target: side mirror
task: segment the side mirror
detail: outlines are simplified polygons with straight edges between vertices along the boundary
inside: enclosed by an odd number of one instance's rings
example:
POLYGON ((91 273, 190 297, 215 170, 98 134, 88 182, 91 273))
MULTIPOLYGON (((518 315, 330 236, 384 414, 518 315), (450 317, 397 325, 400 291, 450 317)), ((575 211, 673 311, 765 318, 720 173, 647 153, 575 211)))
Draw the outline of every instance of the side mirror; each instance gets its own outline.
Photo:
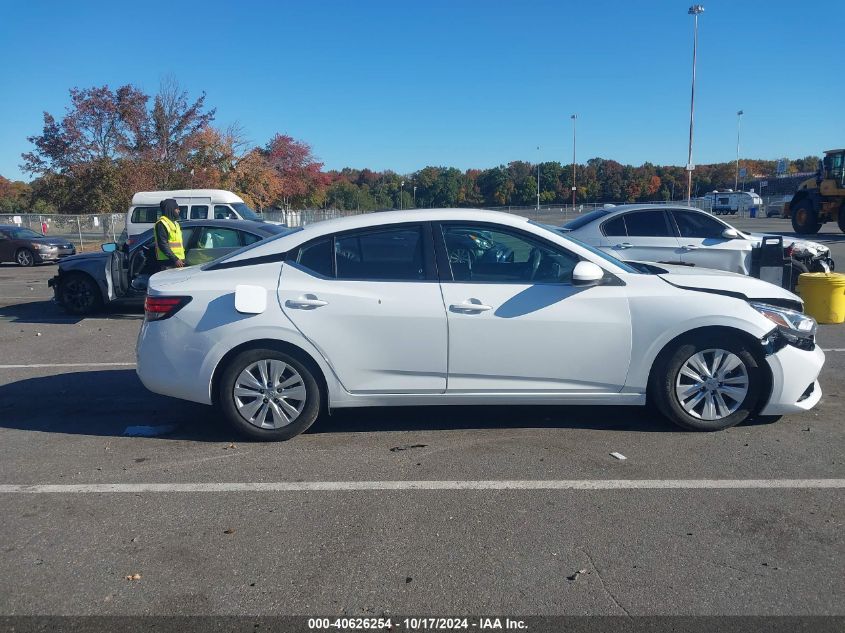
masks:
POLYGON ((722 237, 726 239, 736 239, 740 237, 739 233, 735 229, 731 228, 726 228, 722 233, 722 237))
POLYGON ((580 261, 575 267, 572 274, 573 285, 578 286, 590 286, 599 284, 604 279, 604 273, 603 269, 594 263, 587 261, 580 261))
POLYGON ((106 253, 115 252, 117 249, 117 244, 113 242, 111 243, 106 243, 101 245, 101 248, 103 252, 108 252, 106 253))

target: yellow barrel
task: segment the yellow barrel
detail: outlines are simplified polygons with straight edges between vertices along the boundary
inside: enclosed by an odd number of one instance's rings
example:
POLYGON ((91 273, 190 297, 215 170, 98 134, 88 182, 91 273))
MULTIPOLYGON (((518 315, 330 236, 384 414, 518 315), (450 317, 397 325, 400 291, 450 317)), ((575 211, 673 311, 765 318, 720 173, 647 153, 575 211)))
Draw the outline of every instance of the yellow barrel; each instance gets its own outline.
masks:
POLYGON ((845 322, 845 275, 837 273, 804 273, 799 276, 797 292, 803 299, 805 312, 814 318, 817 322, 830 324, 845 322))

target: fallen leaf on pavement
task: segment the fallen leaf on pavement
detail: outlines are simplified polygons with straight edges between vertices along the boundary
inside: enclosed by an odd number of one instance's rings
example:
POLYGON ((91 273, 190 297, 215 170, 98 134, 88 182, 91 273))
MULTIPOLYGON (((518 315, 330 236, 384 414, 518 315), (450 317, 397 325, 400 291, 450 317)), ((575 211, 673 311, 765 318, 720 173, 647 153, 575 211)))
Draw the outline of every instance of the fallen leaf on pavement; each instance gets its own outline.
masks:
POLYGON ((138 573, 136 573, 131 575, 127 575, 125 578, 126 580, 135 581, 140 580, 142 576, 138 573))

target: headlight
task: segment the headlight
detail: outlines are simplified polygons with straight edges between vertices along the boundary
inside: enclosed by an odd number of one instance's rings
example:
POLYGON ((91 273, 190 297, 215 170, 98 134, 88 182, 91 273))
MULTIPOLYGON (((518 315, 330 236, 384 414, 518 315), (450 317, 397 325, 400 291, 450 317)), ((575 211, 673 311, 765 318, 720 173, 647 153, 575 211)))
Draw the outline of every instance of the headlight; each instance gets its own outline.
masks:
POLYGON ((799 312, 785 308, 768 304, 751 302, 750 305, 761 314, 778 326, 778 331, 788 343, 805 349, 814 347, 813 339, 817 329, 816 321, 811 317, 799 312))

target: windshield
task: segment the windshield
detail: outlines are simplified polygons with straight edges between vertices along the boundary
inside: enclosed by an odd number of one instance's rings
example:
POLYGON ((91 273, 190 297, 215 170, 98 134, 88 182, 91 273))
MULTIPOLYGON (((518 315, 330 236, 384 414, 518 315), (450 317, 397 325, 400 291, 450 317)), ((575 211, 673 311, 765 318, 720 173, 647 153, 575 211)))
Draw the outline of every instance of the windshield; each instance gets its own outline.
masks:
POLYGON ((266 245, 269 242, 282 238, 291 234, 302 230, 302 227, 287 228, 285 227, 279 227, 280 231, 278 234, 263 239, 259 241, 241 248, 225 255, 202 266, 203 271, 211 266, 228 260, 251 250, 257 247, 266 245))
POLYGON ((42 238, 45 236, 41 234, 26 228, 14 228, 9 230, 10 235, 14 239, 35 239, 42 238))
POLYGON ((597 209, 579 217, 569 222, 562 227, 550 227, 557 232, 564 232, 578 229, 586 225, 615 211, 612 207, 607 209, 597 209))
POLYGON ((604 260, 618 267, 626 272, 631 273, 640 274, 640 271, 625 262, 614 257, 568 234, 567 229, 539 223, 531 221, 531 224, 538 226, 565 238, 567 240, 572 242, 604 260))
POLYGON ((256 213, 248 206, 244 203, 231 203, 231 205, 238 213, 242 218, 246 220, 263 221, 262 217, 256 213))

